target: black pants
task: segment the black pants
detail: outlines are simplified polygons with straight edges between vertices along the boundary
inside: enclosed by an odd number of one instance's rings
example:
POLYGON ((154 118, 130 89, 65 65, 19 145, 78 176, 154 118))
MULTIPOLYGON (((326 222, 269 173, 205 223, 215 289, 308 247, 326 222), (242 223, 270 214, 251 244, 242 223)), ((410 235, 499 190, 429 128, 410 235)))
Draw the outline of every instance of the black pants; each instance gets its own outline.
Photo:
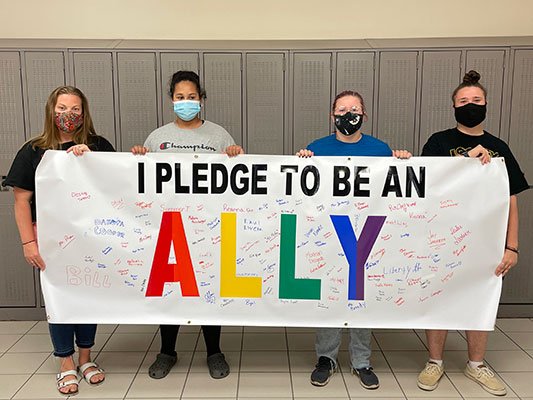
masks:
MULTIPOLYGON (((161 353, 169 355, 176 355, 175 346, 176 348, 177 336, 179 331, 180 325, 160 325, 161 339, 161 353)), ((207 356, 221 352, 219 345, 220 345, 221 326, 201 326, 206 346, 207 356)))

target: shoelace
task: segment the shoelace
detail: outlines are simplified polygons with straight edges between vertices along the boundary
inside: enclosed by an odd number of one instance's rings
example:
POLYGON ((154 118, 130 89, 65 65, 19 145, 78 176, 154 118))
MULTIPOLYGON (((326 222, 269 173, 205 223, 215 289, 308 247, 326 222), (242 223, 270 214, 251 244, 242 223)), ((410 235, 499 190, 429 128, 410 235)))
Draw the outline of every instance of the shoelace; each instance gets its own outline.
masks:
POLYGON ((433 375, 439 375, 440 373, 440 368, 437 364, 431 363, 427 363, 426 366, 425 371, 426 369, 426 373, 433 375))
POLYGON ((487 377, 491 378, 495 376, 493 372, 487 367, 485 366, 480 367, 476 368, 477 371, 476 372, 477 377, 480 378, 483 376, 487 376, 487 377))

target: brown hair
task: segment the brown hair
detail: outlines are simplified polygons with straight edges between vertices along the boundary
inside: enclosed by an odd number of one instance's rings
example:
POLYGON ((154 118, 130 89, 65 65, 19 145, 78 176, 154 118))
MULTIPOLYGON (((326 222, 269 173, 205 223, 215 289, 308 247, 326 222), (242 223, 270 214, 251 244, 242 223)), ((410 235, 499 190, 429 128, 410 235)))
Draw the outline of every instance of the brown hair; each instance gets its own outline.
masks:
POLYGON ((475 70, 471 70, 464 75, 462 83, 453 91, 452 96, 452 100, 455 104, 455 99, 457 94, 460 89, 467 87, 477 87, 481 89, 486 100, 487 95, 487 91, 484 86, 479 83, 480 78, 480 74, 475 70))
POLYGON ((59 130, 55 123, 56 114, 55 109, 59 95, 66 94, 74 95, 80 98, 82 103, 82 108, 83 124, 74 132, 73 141, 77 144, 83 144, 90 145, 96 135, 93 123, 90 115, 88 102, 86 97, 79 89, 72 86, 60 86, 53 91, 49 96, 45 106, 45 115, 44 128, 40 135, 29 140, 33 142, 33 150, 37 147, 48 150, 60 149, 60 139, 59 130))
POLYGON ((352 96, 357 98, 360 100, 362 107, 363 114, 366 113, 366 107, 363 99, 361 95, 357 92, 349 90, 345 90, 338 94, 337 95, 334 100, 332 107, 332 113, 336 112, 335 111, 336 105, 339 99, 340 99, 347 96, 352 96))

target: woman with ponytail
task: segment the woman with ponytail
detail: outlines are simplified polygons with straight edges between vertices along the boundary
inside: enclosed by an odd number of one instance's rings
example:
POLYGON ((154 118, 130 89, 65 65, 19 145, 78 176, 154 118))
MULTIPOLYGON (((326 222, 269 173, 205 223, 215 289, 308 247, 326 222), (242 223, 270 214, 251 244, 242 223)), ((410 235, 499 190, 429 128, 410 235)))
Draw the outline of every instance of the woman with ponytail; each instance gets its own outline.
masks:
MULTIPOLYGON (((453 156, 478 158, 482 164, 490 163, 492 157, 504 157, 509 178, 510 204, 506 243, 503 258, 494 272, 496 276, 504 276, 516 265, 518 256, 518 212, 516 194, 530 188, 515 158, 506 143, 483 129, 483 122, 486 115, 487 91, 479 82, 481 76, 478 72, 471 70, 464 76, 463 81, 453 92, 452 98, 457 127, 433 134, 423 147, 422 156, 453 156)), ((488 336, 488 331, 466 331, 469 360, 464 371, 466 376, 479 384, 488 392, 495 395, 506 395, 505 386, 483 362, 488 336)), ((418 378, 418 386, 425 390, 435 390, 444 372, 442 356, 448 330, 426 330, 426 334, 429 351, 429 360, 418 378)))

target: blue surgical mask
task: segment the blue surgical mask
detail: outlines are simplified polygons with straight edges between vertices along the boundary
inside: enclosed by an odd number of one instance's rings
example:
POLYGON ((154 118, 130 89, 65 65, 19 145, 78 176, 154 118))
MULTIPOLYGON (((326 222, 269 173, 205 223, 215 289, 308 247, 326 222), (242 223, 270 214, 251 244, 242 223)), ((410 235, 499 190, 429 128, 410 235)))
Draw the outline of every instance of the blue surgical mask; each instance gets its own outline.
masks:
POLYGON ((173 103, 174 107, 174 111, 180 119, 185 121, 189 121, 195 118, 200 111, 201 107, 200 105, 200 101, 192 100, 183 100, 179 101, 176 101, 173 103))

